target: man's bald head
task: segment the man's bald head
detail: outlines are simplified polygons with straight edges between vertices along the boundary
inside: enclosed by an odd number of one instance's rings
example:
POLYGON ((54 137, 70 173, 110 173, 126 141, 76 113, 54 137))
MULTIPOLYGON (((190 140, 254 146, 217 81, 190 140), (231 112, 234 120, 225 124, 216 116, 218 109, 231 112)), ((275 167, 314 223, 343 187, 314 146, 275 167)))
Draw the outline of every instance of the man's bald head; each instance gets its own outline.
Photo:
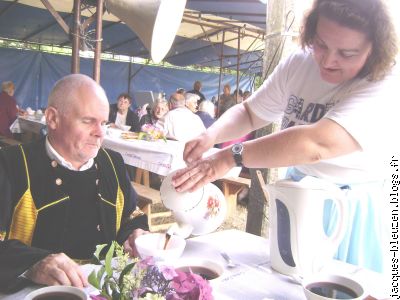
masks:
POLYGON ((175 92, 171 95, 169 100, 170 102, 171 109, 179 107, 184 107, 185 105, 185 99, 184 95, 175 92))
POLYGON ((108 103, 107 97, 103 88, 99 85, 91 78, 85 75, 81 74, 72 74, 64 77, 56 82, 49 96, 48 101, 48 106, 52 106, 56 108, 59 112, 64 114, 68 112, 70 108, 79 103, 84 100, 81 99, 82 91, 89 89, 93 91, 98 97, 99 101, 103 102, 108 103))

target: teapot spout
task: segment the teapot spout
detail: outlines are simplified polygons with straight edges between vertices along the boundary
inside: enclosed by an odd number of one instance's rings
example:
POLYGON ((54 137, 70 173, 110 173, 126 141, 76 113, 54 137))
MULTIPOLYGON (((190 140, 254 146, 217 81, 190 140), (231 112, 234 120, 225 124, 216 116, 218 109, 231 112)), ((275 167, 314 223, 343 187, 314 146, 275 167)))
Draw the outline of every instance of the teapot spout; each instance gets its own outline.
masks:
POLYGON ((171 235, 175 235, 173 234, 180 236, 185 239, 189 237, 193 230, 193 226, 189 225, 191 224, 174 223, 167 231, 167 234, 171 235))

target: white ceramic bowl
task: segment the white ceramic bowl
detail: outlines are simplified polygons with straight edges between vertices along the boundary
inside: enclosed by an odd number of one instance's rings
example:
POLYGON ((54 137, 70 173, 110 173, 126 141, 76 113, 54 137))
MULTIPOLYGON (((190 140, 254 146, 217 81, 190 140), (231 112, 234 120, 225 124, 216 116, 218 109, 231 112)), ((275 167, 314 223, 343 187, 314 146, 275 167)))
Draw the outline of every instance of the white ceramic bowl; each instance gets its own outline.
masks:
POLYGON ((135 244, 138 252, 141 258, 143 259, 147 257, 152 256, 155 261, 173 261, 179 258, 182 254, 185 248, 186 244, 186 240, 181 237, 176 235, 172 235, 169 241, 165 250, 163 250, 166 239, 166 234, 162 233, 150 233, 139 236, 135 241, 135 244))
POLYGON ((360 300, 366 298, 368 294, 363 286, 358 282, 352 279, 340 275, 319 273, 321 274, 315 274, 308 278, 305 278, 302 283, 305 295, 308 300, 320 300, 343 299, 360 300), (342 294, 342 297, 334 296, 342 294), (343 297, 345 295, 348 297, 343 297))
POLYGON ((33 110, 31 109, 33 108, 28 107, 26 110, 27 114, 30 116, 34 116, 35 115, 35 111, 33 110))
POLYGON ((78 288, 70 286, 49 286, 42 288, 33 291, 26 296, 25 296, 24 300, 42 299, 41 296, 44 299, 63 299, 82 300, 86 300, 89 298, 84 291, 78 288), (65 298, 61 298, 63 294, 65 298), (70 295, 69 297, 66 295, 70 295))
POLYGON ((107 135, 114 138, 119 138, 121 135, 121 129, 117 128, 107 127, 106 132, 107 135))
POLYGON ((120 125, 120 128, 124 131, 130 131, 131 127, 132 126, 124 125, 120 125))

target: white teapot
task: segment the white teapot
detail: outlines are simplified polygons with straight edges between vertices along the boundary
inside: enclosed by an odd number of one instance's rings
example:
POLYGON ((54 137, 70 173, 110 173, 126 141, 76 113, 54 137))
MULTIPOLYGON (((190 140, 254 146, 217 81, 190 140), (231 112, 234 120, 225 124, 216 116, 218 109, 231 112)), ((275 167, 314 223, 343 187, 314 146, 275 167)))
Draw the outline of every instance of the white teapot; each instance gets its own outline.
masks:
POLYGON ((177 222, 177 226, 173 226, 168 232, 177 234, 185 238, 191 234, 196 235, 206 234, 214 231, 221 225, 225 218, 227 211, 227 206, 225 198, 220 189, 212 183, 210 183, 199 189, 193 192, 177 192, 171 182, 174 172, 166 176, 161 185, 160 190, 161 199, 165 207, 171 210, 177 222))

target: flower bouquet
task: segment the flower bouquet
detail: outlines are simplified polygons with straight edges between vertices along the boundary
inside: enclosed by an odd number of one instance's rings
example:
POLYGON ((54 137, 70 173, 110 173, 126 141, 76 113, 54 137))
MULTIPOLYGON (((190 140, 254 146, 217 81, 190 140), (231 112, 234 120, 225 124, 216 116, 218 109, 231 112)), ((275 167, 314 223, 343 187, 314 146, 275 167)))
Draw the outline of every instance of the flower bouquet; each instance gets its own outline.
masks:
POLYGON ((104 262, 100 261, 100 254, 106 245, 101 245, 96 247, 95 257, 96 263, 102 266, 98 271, 94 270, 89 276, 89 283, 99 291, 99 295, 91 295, 91 300, 121 300, 136 299, 159 300, 163 299, 168 300, 197 300, 195 299, 208 300, 213 299, 212 294, 212 290, 209 282, 198 275, 190 272, 184 272, 171 267, 155 265, 153 259, 150 257, 143 260, 129 258, 129 256, 118 243, 113 241, 106 255, 104 262), (112 259, 115 252, 116 258, 112 259))
POLYGON ((139 132, 138 139, 149 141, 154 141, 159 139, 163 139, 165 142, 166 140, 164 133, 161 128, 158 127, 151 124, 144 124, 141 128, 141 132, 139 132))

